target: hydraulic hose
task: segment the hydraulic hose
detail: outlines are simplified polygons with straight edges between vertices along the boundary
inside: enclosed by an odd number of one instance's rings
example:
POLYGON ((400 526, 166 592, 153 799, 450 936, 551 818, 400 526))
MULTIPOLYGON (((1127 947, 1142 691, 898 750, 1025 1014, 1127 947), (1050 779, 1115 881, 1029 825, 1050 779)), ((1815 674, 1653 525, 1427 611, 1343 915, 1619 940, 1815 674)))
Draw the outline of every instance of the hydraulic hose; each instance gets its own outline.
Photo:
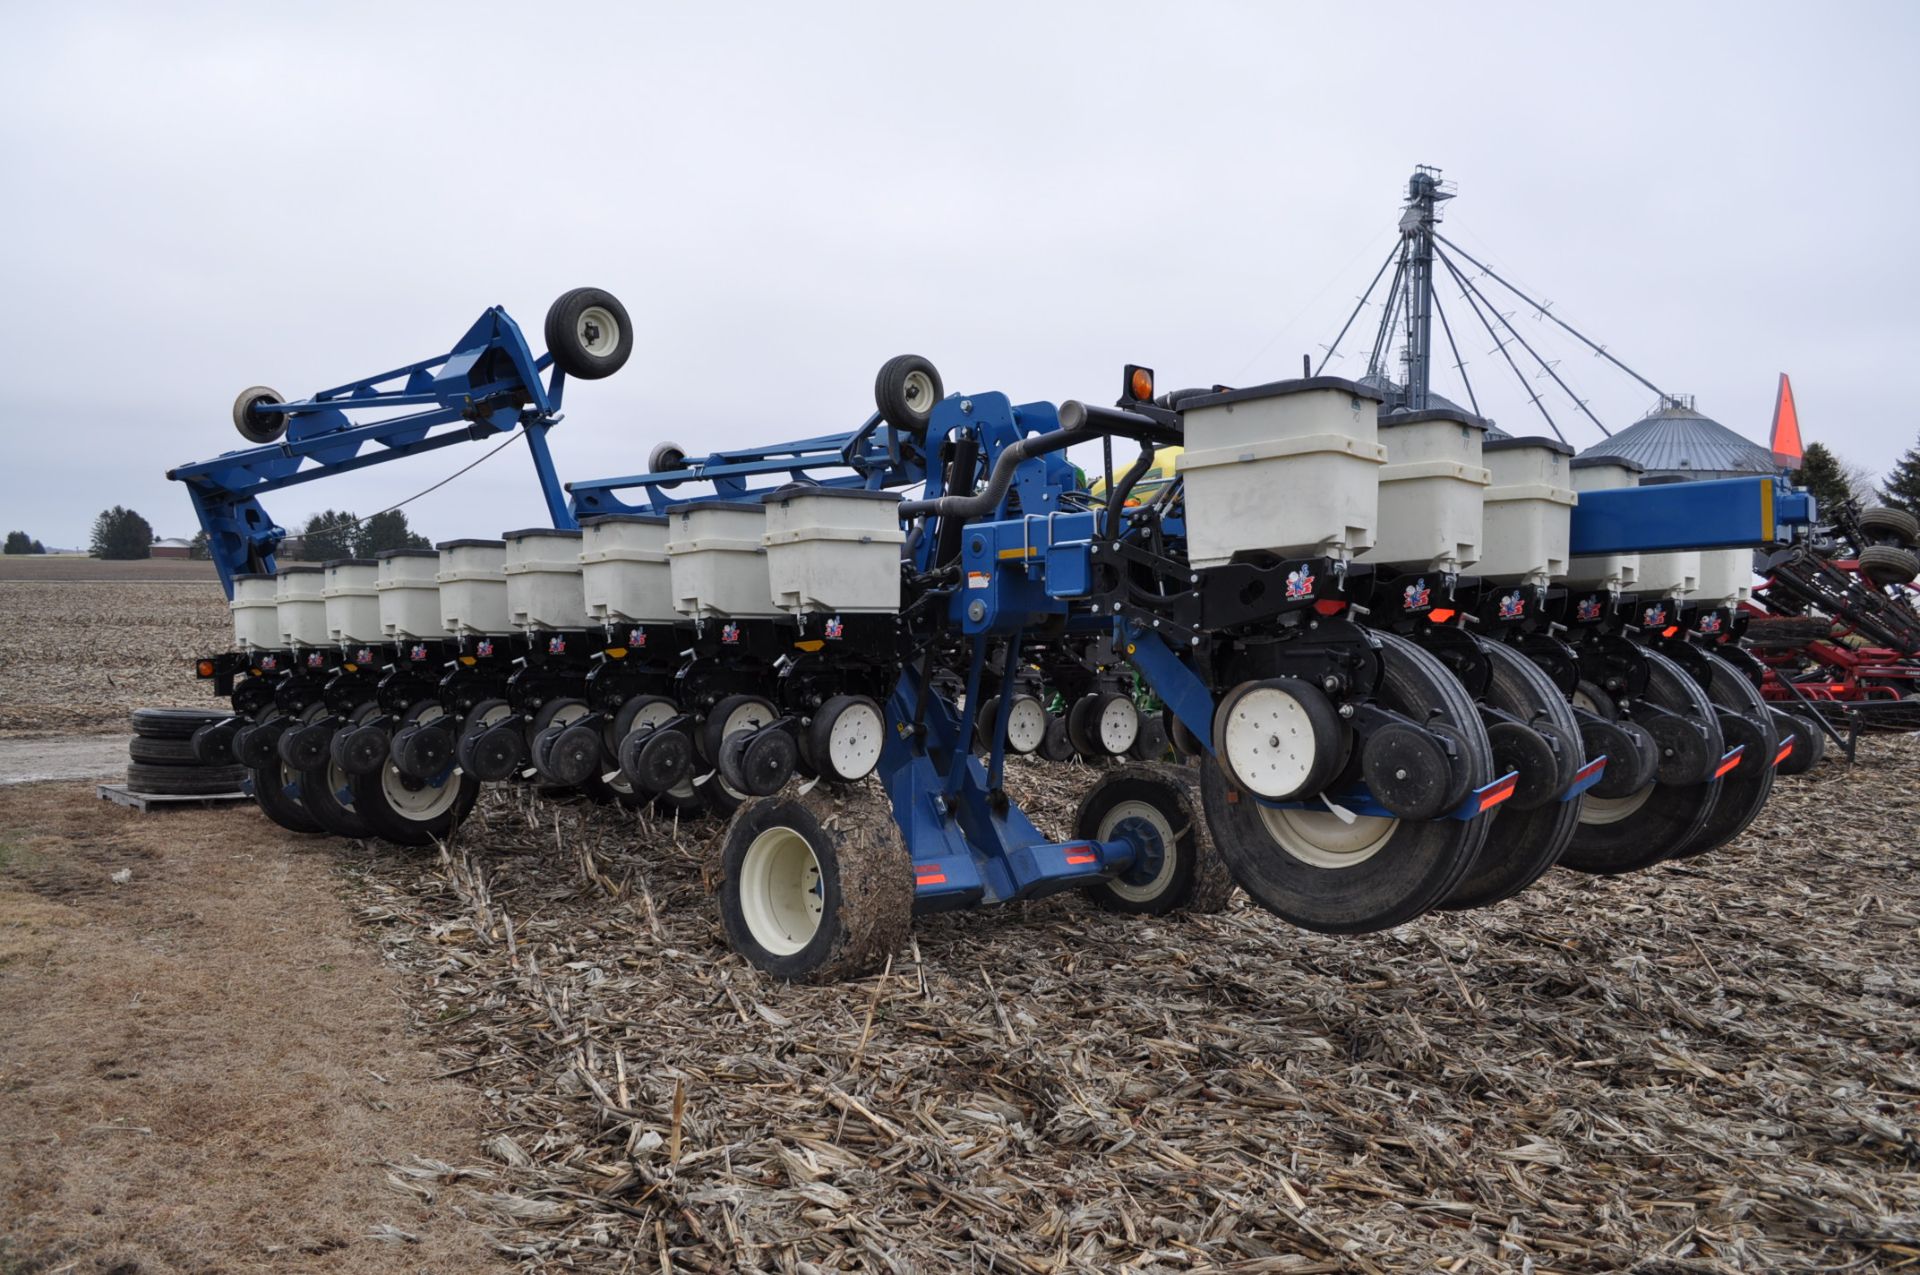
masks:
POLYGON ((930 500, 903 502, 898 509, 902 518, 930 515, 965 520, 980 517, 997 507, 1004 498, 1019 464, 1027 459, 1060 450, 1105 434, 1137 439, 1144 443, 1177 442, 1181 432, 1147 417, 1115 409, 1088 406, 1076 400, 1067 400, 1059 406, 1060 430, 1019 439, 999 454, 985 488, 972 495, 951 494, 930 500))

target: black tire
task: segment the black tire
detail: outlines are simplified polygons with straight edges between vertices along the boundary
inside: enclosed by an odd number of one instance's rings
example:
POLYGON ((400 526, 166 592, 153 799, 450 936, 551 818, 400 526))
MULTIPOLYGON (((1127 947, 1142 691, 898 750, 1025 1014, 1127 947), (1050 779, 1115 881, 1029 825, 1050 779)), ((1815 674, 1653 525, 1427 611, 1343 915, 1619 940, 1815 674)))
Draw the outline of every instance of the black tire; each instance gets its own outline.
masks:
POLYGON ((915 437, 925 435, 933 406, 945 396, 939 372, 930 361, 918 355, 898 355, 883 364, 876 378, 875 387, 876 406, 883 420, 899 433, 915 437))
MULTIPOLYGON (((1671 850, 1684 844, 1707 822, 1717 793, 1717 780, 1681 785, 1662 784, 1656 781, 1624 797, 1599 800, 1590 792, 1582 802, 1581 824, 1560 862, 1562 866, 1586 873, 1609 875, 1644 869, 1665 859, 1671 850)), ((1722 750, 1718 721, 1704 688, 1672 660, 1654 651, 1643 652, 1651 666, 1647 698, 1656 705, 1709 723, 1707 747, 1722 750)))
POLYGON ((127 769, 125 785, 130 792, 153 795, 218 795, 242 792, 248 772, 237 766, 213 768, 197 766, 161 765, 133 763, 127 769))
POLYGON ((129 755, 132 760, 146 765, 172 767, 204 767, 198 756, 192 739, 155 739, 136 735, 129 742, 129 755))
POLYGON ((1166 734, 1176 754, 1183 758, 1190 759, 1200 757, 1206 750, 1198 738, 1187 727, 1174 711, 1170 708, 1164 708, 1161 715, 1166 734))
POLYGON ((855 783, 877 768, 886 737, 885 709, 868 696, 840 695, 830 698, 821 705, 806 728, 806 757, 815 771, 831 783, 855 783))
MULTIPOLYGON (((1331 813, 1262 807, 1253 796, 1230 785, 1220 764, 1209 756, 1201 764, 1203 806, 1215 844, 1239 885, 1254 901, 1297 926, 1325 933, 1358 933, 1380 930, 1414 919, 1446 897, 1472 867, 1489 831, 1492 816, 1424 822, 1376 819, 1364 826, 1346 824, 1331 813), (1353 846, 1349 863, 1324 850, 1337 826, 1353 846), (1297 841, 1299 848, 1288 846, 1281 836, 1297 841), (1317 865, 1303 851, 1322 858, 1317 865), (1335 820, 1324 827, 1310 821, 1335 820)), ((1423 721, 1433 718, 1457 729, 1467 783, 1474 790, 1493 781, 1492 753, 1476 707, 1464 688, 1435 657, 1401 637, 1380 632, 1384 668, 1379 697, 1383 704, 1423 721)))
POLYGON ((649 453, 648 472, 657 473, 685 468, 686 452, 682 446, 672 441, 664 441, 655 445, 649 453))
POLYGON ((611 293, 595 288, 577 288, 561 295, 551 306, 545 320, 545 341, 555 364, 569 376, 584 380, 602 379, 616 373, 630 358, 634 342, 632 324, 622 304, 611 293))
POLYGON ((1558 745, 1559 765, 1552 795, 1532 808, 1514 808, 1512 799, 1495 810, 1487 839, 1470 870, 1439 905, 1448 910, 1483 907, 1511 898, 1539 879, 1557 863, 1578 830, 1581 798, 1562 802, 1559 798, 1586 760, 1577 719, 1567 698, 1537 664, 1504 643, 1482 642, 1493 669, 1486 702, 1518 719, 1558 745))
POLYGON ((747 800, 734 815, 722 835, 717 890, 720 918, 731 948, 758 968, 793 981, 826 982, 873 973, 904 945, 910 931, 914 888, 912 864, 883 793, 871 786, 836 796, 820 789, 803 796, 780 796, 747 800))
POLYGON ((1126 696, 1113 692, 1093 692, 1080 698, 1071 706, 1067 718, 1069 737, 1078 753, 1090 759, 1124 756, 1138 739, 1140 718, 1137 709, 1126 696))
POLYGON ((1073 836, 1088 840, 1107 840, 1121 821, 1134 815, 1145 818, 1169 842, 1165 855, 1151 875, 1138 868, 1115 879, 1089 883, 1080 892, 1101 909, 1122 913, 1160 915, 1176 911, 1219 912, 1227 907, 1235 886, 1230 872, 1215 848, 1200 805, 1193 771, 1169 763, 1129 763, 1102 776, 1082 798, 1072 819, 1073 836))
POLYGON ((1865 536, 1878 540, 1891 540, 1899 547, 1910 549, 1920 548, 1920 520, 1906 510, 1891 507, 1877 506, 1865 510, 1858 518, 1858 527, 1865 536))
POLYGON ((1142 715, 1135 743, 1128 754, 1136 760, 1146 762, 1161 762, 1169 760, 1172 756, 1171 745, 1160 715, 1142 715))
POLYGON ((1803 714, 1789 712, 1774 708, 1772 712, 1778 737, 1783 741, 1791 739, 1793 747, 1776 768, 1776 774, 1783 776, 1796 776, 1806 774, 1824 758, 1826 737, 1819 725, 1803 714))
POLYGON ((1722 716, 1722 725, 1729 742, 1745 745, 1736 766, 1720 779, 1713 807, 1702 827, 1670 854, 1671 859, 1693 858, 1729 844, 1749 826, 1771 795, 1775 775, 1774 758, 1780 741, 1773 715, 1759 692, 1736 665, 1710 652, 1706 653, 1714 671, 1707 693, 1716 707, 1732 711, 1733 717, 1722 716))
POLYGON ((348 777, 354 808, 372 835, 399 846, 426 847, 446 838, 472 811, 482 784, 470 775, 449 773, 439 784, 406 778, 390 761, 374 773, 348 777), (433 797, 420 796, 432 791, 433 797))
POLYGON ((252 386, 240 392, 234 403, 232 411, 233 423, 240 434, 255 445, 266 445, 279 440, 287 430, 288 418, 285 413, 261 414, 254 410, 259 403, 278 404, 286 402, 279 393, 266 386, 252 386))
POLYGON ((272 822, 291 832, 310 835, 320 835, 324 830, 307 811, 300 797, 299 777, 276 758, 271 765, 254 768, 249 774, 255 802, 272 822))
POLYGON ((235 764, 231 746, 233 738, 244 724, 243 719, 233 715, 199 727, 188 742, 197 761, 206 766, 227 766, 235 764))
POLYGON ((1059 763, 1073 760, 1077 753, 1071 740, 1065 719, 1050 715, 1042 742, 1037 752, 1046 761, 1059 763))
POLYGON ((1862 550, 1857 560, 1860 574, 1877 587, 1909 584, 1920 572, 1920 559, 1911 550, 1883 545, 1873 545, 1862 550))
POLYGON ((233 715, 229 709, 160 708, 137 708, 129 714, 134 735, 148 739, 189 740, 199 728, 211 722, 216 722, 233 715))
POLYGON ((301 804, 310 817, 327 833, 348 839, 359 840, 372 836, 371 830, 353 803, 349 776, 329 760, 326 765, 297 772, 301 804))

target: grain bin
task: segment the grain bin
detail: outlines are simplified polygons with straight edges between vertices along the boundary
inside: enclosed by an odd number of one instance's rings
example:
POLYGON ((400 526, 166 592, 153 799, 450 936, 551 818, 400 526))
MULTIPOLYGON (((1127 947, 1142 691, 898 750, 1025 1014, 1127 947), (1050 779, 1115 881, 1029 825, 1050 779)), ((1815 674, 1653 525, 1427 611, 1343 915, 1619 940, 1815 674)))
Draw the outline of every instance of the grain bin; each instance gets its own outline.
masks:
POLYGON ((793 613, 897 612, 900 606, 901 546, 904 540, 898 517, 899 493, 795 484, 763 496, 765 526, 763 536, 771 596, 778 608, 793 613))
POLYGON ((655 514, 607 514, 581 520, 580 559, 586 610, 596 623, 670 624, 680 618, 674 608, 667 547, 669 517, 655 514))
POLYGON ((1287 557, 1326 555, 1344 559, 1373 545, 1378 507, 1378 470, 1387 458, 1376 437, 1379 395, 1349 380, 1313 376, 1184 400, 1185 450, 1177 464, 1184 482, 1189 559, 1197 568, 1221 565, 1242 551, 1264 551, 1287 557))
POLYGON ((320 566, 284 566, 276 574, 276 613, 281 645, 291 647, 325 647, 333 644, 328 632, 325 600, 323 595, 324 573, 320 566))
POLYGON ((377 587, 378 563, 372 559, 333 559, 323 564, 323 587, 324 611, 329 637, 334 643, 377 642, 382 638, 377 587))
POLYGON ((1571 511, 1578 499, 1570 481, 1569 461, 1574 449, 1555 439, 1534 436, 1498 439, 1484 444, 1483 453, 1492 481, 1485 494, 1482 552, 1475 574, 1496 583, 1546 585, 1551 577, 1565 576, 1569 557, 1571 511))
POLYGON ((443 627, 454 634, 504 634, 509 631, 504 540, 461 539, 438 543, 439 567, 437 574, 443 627))
POLYGON ((379 568, 376 582, 380 623, 383 636, 391 640, 429 640, 450 636, 441 616, 440 589, 437 576, 440 556, 436 551, 423 549, 391 549, 374 555, 379 568))
POLYGON ((277 612, 277 580, 271 573, 236 574, 233 578, 233 593, 230 605, 236 646, 243 650, 274 650, 282 645, 277 612))
MULTIPOLYGON (((1640 561, 1638 553, 1572 557, 1568 564, 1567 584, 1571 588, 1632 592, 1637 589, 1640 561)), ((1626 457, 1605 455, 1582 455, 1569 464, 1575 493, 1613 490, 1636 487, 1643 468, 1638 462, 1626 457)))
POLYGON ((763 536, 766 523, 765 507, 755 502, 701 501, 677 506, 670 512, 669 560, 674 606, 681 613, 698 618, 775 618, 781 613, 773 603, 763 536))
POLYGON ((581 560, 582 532, 536 527, 504 533, 506 557, 505 568, 509 616, 512 626, 520 629, 569 630, 596 626, 586 612, 581 560))
POLYGON ((1378 469, 1378 530, 1365 559, 1414 571, 1458 572, 1480 559, 1484 493, 1491 477, 1481 462, 1486 422, 1457 409, 1431 409, 1393 414, 1378 421, 1388 463, 1378 469))

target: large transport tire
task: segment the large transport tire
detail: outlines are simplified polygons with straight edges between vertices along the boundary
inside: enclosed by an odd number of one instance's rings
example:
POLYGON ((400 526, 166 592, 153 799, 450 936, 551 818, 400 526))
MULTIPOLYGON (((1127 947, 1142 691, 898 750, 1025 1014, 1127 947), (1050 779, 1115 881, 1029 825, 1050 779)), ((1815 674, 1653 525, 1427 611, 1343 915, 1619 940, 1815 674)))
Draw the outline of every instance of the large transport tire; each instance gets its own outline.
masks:
POLYGON ((222 795, 242 792, 247 775, 246 769, 236 766, 219 767, 185 766, 172 764, 154 765, 136 762, 127 766, 126 785, 129 792, 151 795, 222 795))
POLYGON ((129 741, 128 753, 132 761, 147 765, 178 768, 203 766, 195 750, 193 739, 174 738, 156 739, 137 735, 129 741))
MULTIPOLYGON (((1538 665, 1504 643, 1482 642, 1493 669, 1486 702, 1531 726, 1535 738, 1548 737, 1561 746, 1550 795, 1527 792, 1526 777, 1513 798, 1495 810, 1489 835, 1470 870, 1439 905, 1450 910, 1487 906, 1511 897, 1533 883, 1557 863, 1577 831, 1582 800, 1563 801, 1559 798, 1586 760, 1577 719, 1566 697, 1538 665)), ((1500 742, 1495 742, 1496 770, 1503 769, 1500 742)))
POLYGON ((136 736, 151 740, 190 740, 197 729, 211 722, 216 722, 233 715, 229 709, 162 708, 137 708, 129 714, 132 730, 136 736))
POLYGON ((555 364, 569 376, 585 380, 604 378, 618 372, 631 355, 634 343, 632 324, 623 306, 612 294, 598 288, 575 288, 557 298, 546 315, 544 335, 555 364))
POLYGON ((930 361, 919 355, 897 355, 882 365, 876 377, 875 390, 876 406, 883 420, 900 434, 916 437, 924 435, 927 431, 933 406, 945 396, 940 374, 930 361))
POLYGON ((1878 539, 1890 540, 1900 547, 1908 549, 1920 549, 1920 520, 1906 510, 1891 507, 1877 506, 1866 510, 1858 517, 1858 527, 1864 535, 1878 539))
MULTIPOLYGON (((1712 652, 1707 653, 1714 673, 1707 692, 1714 705, 1738 715, 1728 731, 1727 747, 1737 743, 1746 746, 1736 767, 1721 778, 1713 807, 1702 828, 1669 855, 1672 859, 1692 858, 1728 844, 1749 826, 1771 795, 1775 773, 1773 761, 1780 739, 1773 715, 1757 689, 1735 665, 1712 652)), ((1723 717, 1723 730, 1730 723, 1723 717)))
MULTIPOLYGON (((1560 861, 1562 866, 1592 874, 1617 874, 1646 868, 1665 859, 1672 850, 1687 843, 1706 823, 1717 795, 1719 780, 1676 785, 1654 781, 1626 795, 1602 799, 1589 792, 1582 804, 1580 828, 1560 861)), ((1710 724, 1708 748, 1723 752, 1718 722, 1704 688, 1669 658, 1654 651, 1644 652, 1652 667, 1646 697, 1654 704, 1710 724)))
MULTIPOLYGON (((372 773, 347 776, 353 806, 372 835, 400 846, 423 847, 444 839, 471 812, 480 792, 481 782, 450 764, 444 774, 425 780, 405 777, 390 757, 372 773)), ((405 716, 410 721, 431 721, 446 712, 438 702, 424 701, 409 708, 405 716)), ((502 703, 496 711, 503 715, 509 710, 502 703)))
POLYGON ((1157 762, 1129 764, 1104 774, 1082 798, 1072 820, 1074 838, 1099 841, 1111 839, 1124 821, 1139 818, 1153 827, 1166 851, 1151 871, 1143 864, 1119 877, 1082 886, 1082 894, 1102 909, 1124 913, 1159 915, 1177 911, 1216 912, 1226 909, 1235 887, 1230 870, 1213 846, 1191 769, 1157 762))
POLYGON ((1783 776, 1798 776, 1808 772, 1824 758, 1827 739, 1824 732, 1817 723, 1804 714, 1787 712, 1776 708, 1771 710, 1774 718, 1777 736, 1783 740, 1791 737, 1794 747, 1776 769, 1777 774, 1783 776))
MULTIPOLYGON (((1492 816, 1415 822, 1396 818, 1358 816, 1349 824, 1330 811, 1273 808, 1231 785, 1213 756, 1201 762, 1203 804, 1214 841, 1236 880, 1254 901, 1299 927, 1326 933, 1360 933, 1384 929, 1414 919, 1446 897, 1472 867, 1488 835, 1492 816)), ((1460 682, 1432 655, 1397 635, 1380 632, 1384 670, 1379 701, 1421 722, 1433 718, 1453 728, 1462 747, 1466 783, 1475 790, 1494 780, 1491 749, 1475 705, 1460 682)))
POLYGON ((307 811, 300 797, 299 776, 276 757, 270 764, 251 769, 250 778, 255 802, 271 821, 291 832, 313 835, 323 834, 323 828, 307 811))
POLYGON ((717 889, 720 918, 731 948, 757 967, 783 979, 824 982, 876 972, 908 940, 915 886, 912 864, 882 790, 870 784, 857 789, 751 799, 742 804, 721 835, 717 889))
POLYGON ((1910 584, 1920 572, 1920 557, 1908 549, 1875 544, 1861 551, 1857 561, 1860 574, 1876 587, 1910 584))

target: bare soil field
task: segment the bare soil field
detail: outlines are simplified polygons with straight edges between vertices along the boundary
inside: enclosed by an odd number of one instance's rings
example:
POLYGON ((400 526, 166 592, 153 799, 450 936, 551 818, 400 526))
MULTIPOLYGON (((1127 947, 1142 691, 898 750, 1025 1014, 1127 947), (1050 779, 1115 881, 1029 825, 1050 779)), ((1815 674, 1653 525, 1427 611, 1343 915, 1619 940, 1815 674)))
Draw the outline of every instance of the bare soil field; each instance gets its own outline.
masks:
POLYGON ((51 731, 124 730, 127 711, 143 705, 203 706, 212 703, 211 690, 193 677, 192 660, 231 645, 231 626, 225 601, 210 563, 166 560, 103 562, 77 556, 0 556, 0 612, 7 615, 14 631, 0 650, 0 735, 51 731))
MULTIPOLYGON (((1510 903, 1355 939, 1302 934, 1242 902, 1221 916, 1153 922, 1099 913, 1073 897, 925 921, 885 975, 833 987, 790 987, 762 976, 726 951, 704 884, 714 828, 502 793, 440 854, 281 835, 251 810, 142 819, 59 784, 0 789, 0 827, 35 856, 1 871, 0 1049, 9 1101, 0 1105, 0 1222, 23 1269, 472 1269, 484 1251, 528 1271, 1838 1271, 1920 1266, 1920 860, 1915 738, 1868 740, 1860 764, 1789 781, 1741 843, 1707 859, 1611 880, 1557 873, 1510 903)), ((1023 794, 1057 833, 1087 773, 1025 771, 1023 794)))

